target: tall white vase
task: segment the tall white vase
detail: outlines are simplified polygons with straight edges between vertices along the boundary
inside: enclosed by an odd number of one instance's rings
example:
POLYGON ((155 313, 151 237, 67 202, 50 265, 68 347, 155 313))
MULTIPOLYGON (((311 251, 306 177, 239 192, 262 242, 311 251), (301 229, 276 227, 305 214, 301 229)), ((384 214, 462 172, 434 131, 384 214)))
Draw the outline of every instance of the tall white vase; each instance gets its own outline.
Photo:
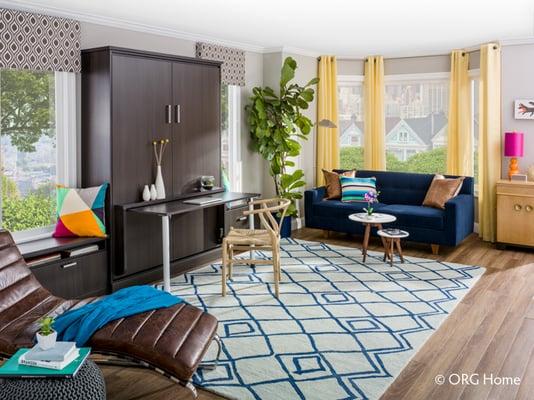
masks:
POLYGON ((155 184, 157 193, 157 199, 165 199, 166 196, 163 178, 162 176, 161 165, 157 165, 157 172, 155 184))

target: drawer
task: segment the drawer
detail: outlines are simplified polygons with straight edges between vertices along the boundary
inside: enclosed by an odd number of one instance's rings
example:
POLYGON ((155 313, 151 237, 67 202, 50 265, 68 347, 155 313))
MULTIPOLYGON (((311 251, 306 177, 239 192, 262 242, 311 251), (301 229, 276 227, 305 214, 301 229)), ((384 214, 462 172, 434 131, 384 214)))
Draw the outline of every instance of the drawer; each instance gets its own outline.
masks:
POLYGON ((105 294, 108 289, 107 251, 103 250, 91 254, 75 257, 68 258, 30 268, 41 284, 53 294, 65 298, 78 298, 96 295, 105 294))
MULTIPOLYGON (((225 235, 230 229, 230 227, 234 227, 236 229, 249 229, 249 217, 242 215, 244 211, 248 210, 248 206, 244 206, 225 210, 224 219, 225 235)), ((254 224, 256 229, 260 228, 260 223, 259 219, 256 215, 254 219, 254 224)))
POLYGON ((497 242, 523 245, 530 246, 534 246, 534 198, 527 196, 517 196, 501 194, 497 196, 497 242))

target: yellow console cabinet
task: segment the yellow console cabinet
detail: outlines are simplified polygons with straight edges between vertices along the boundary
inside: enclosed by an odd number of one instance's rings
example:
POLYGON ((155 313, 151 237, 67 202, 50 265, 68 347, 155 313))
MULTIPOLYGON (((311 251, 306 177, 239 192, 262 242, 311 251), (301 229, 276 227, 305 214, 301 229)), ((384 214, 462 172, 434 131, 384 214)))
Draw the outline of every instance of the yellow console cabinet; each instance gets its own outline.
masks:
POLYGON ((497 242, 505 244, 513 244, 525 246, 534 246, 534 182, 520 182, 504 180, 499 180, 496 187, 497 199, 497 242))

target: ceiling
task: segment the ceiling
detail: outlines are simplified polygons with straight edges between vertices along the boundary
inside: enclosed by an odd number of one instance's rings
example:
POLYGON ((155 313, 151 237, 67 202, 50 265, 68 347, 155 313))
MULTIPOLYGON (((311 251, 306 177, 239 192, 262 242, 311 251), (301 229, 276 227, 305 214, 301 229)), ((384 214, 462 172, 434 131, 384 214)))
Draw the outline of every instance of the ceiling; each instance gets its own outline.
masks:
POLYGON ((196 40, 212 41, 256 51, 266 52, 283 47, 306 53, 360 57, 372 54, 391 56, 444 53, 453 48, 470 47, 490 40, 534 37, 534 0, 499 1, 489 0, 311 0, 157 0, 142 1, 122 0, 20 0, 0 1, 0 5, 77 18, 84 21, 118 26, 196 40))

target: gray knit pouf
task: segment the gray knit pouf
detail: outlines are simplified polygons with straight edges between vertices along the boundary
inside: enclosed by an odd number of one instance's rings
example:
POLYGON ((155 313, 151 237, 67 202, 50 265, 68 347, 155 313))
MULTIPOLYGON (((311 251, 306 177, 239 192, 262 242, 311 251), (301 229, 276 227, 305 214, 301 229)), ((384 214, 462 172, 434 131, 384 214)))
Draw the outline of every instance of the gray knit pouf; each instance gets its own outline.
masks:
POLYGON ((5 400, 75 400, 81 399, 88 400, 105 400, 106 396, 105 381, 102 373, 95 363, 87 359, 74 378, 45 378, 5 379, 0 382, 0 399, 5 400))

